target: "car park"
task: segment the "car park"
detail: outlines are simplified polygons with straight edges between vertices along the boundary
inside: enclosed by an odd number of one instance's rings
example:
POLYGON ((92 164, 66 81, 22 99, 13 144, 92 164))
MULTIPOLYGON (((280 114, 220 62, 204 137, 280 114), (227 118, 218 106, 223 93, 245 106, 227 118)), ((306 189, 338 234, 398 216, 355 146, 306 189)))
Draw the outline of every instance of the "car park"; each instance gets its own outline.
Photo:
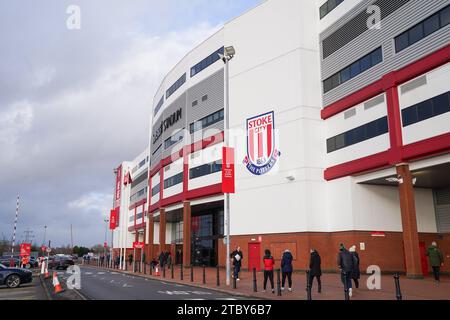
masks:
POLYGON ((9 288, 16 288, 23 284, 32 282, 32 272, 28 270, 19 268, 10 268, 0 263, 0 285, 5 285, 9 288))

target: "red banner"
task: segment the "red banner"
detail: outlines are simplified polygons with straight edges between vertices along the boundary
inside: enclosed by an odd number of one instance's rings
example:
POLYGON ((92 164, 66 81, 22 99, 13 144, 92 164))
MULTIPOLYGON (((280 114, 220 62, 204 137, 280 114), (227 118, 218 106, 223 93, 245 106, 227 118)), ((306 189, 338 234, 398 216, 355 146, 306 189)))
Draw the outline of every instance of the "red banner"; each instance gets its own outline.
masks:
POLYGON ((120 204, 121 195, 122 181, 122 166, 120 166, 116 171, 116 182, 115 199, 116 205, 114 206, 118 207, 120 204))
POLYGON ((106 242, 104 242, 104 248, 107 248, 108 247, 108 243, 106 242))
POLYGON ((116 209, 110 211, 110 230, 115 230, 117 228, 117 224, 118 210, 120 208, 116 208, 116 209))
POLYGON ((133 242, 133 248, 136 249, 140 249, 144 248, 144 242, 133 242))
POLYGON ((20 245, 20 255, 21 257, 30 256, 31 250, 31 244, 25 243, 24 243, 20 245))
POLYGON ((42 252, 46 252, 47 247, 43 245, 42 247, 41 245, 41 250, 42 252))
POLYGON ((235 165, 234 152, 234 148, 223 147, 222 152, 222 193, 235 193, 235 165))

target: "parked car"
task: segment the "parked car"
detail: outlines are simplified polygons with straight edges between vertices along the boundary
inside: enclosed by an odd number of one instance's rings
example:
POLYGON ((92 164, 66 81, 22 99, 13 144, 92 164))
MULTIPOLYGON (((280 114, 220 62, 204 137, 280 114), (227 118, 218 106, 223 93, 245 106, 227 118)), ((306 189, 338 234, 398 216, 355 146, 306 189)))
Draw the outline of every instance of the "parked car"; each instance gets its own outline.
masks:
POLYGON ((0 264, 0 285, 5 285, 9 288, 16 288, 23 284, 32 282, 32 272, 28 270, 24 269, 16 268, 9 268, 2 264, 0 264))
POLYGON ((74 265, 74 262, 71 257, 67 256, 55 256, 50 258, 48 266, 49 269, 53 269, 53 268, 57 270, 59 269, 63 269, 66 270, 69 266, 74 265))
MULTIPOLYGON (((11 257, 5 256, 1 257, 0 258, 0 264, 3 264, 5 266, 10 266, 10 263, 11 257)), ((20 265, 20 259, 16 257, 13 257, 15 267, 19 267, 20 265)))

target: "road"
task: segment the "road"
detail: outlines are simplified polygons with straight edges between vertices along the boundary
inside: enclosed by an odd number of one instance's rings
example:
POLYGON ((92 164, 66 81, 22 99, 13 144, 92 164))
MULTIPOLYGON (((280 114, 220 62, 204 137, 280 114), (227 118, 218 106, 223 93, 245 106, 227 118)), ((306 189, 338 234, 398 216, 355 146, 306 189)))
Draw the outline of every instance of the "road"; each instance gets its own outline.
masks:
POLYGON ((86 266, 80 266, 81 270, 81 288, 80 293, 88 299, 97 300, 239 300, 244 298, 230 295, 211 290, 157 280, 149 279, 113 271, 103 270, 86 266))
POLYGON ((4 286, 0 286, 0 300, 46 300, 47 298, 45 294, 44 290, 41 285, 40 281, 38 277, 33 277, 33 281, 30 283, 21 285, 19 288, 11 289, 4 286))

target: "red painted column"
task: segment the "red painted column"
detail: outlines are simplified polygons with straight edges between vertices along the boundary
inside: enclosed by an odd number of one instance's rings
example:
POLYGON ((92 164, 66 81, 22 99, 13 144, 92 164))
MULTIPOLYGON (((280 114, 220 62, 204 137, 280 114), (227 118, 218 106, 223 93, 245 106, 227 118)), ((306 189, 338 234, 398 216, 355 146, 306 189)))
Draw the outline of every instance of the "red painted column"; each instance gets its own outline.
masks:
POLYGON ((153 213, 149 213, 148 227, 149 233, 148 237, 149 255, 148 259, 151 260, 153 257, 154 259, 154 220, 153 213))
POLYGON ((399 186, 400 203, 402 220, 404 251, 406 264, 407 278, 419 279, 423 278, 423 275, 421 265, 421 261, 417 223, 414 192, 411 172, 408 164, 401 164, 397 166, 397 174, 403 181, 399 186))
POLYGON ((183 205, 183 265, 188 267, 191 263, 191 207, 190 202, 184 202, 183 205))
POLYGON ((160 250, 161 252, 166 250, 166 217, 165 210, 166 209, 162 208, 160 210, 160 216, 159 229, 160 227, 159 234, 160 250))

